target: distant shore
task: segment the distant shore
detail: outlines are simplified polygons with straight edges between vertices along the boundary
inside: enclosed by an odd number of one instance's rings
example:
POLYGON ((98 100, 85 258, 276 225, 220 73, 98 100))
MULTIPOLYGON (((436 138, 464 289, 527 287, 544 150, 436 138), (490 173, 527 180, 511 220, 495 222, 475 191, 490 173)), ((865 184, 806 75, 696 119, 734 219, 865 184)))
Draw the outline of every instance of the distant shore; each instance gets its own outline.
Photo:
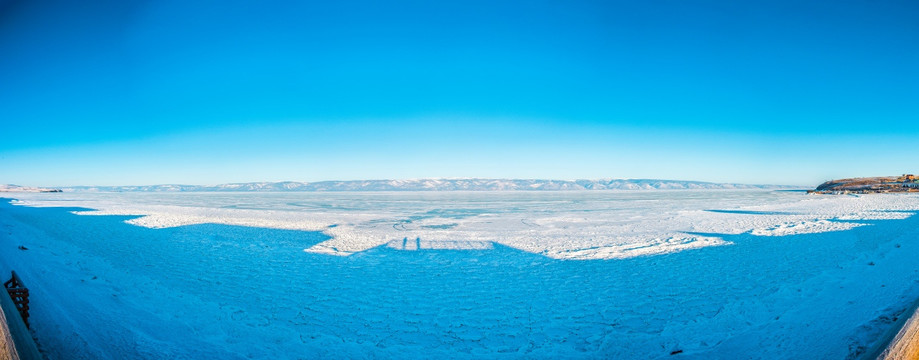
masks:
POLYGON ((807 191, 811 194, 858 194, 881 193, 898 193, 919 192, 919 177, 911 174, 905 174, 898 177, 880 177, 858 178, 831 180, 819 185, 816 189, 807 191))
POLYGON ((46 188, 36 187, 30 187, 15 185, 0 185, 0 193, 8 192, 13 193, 29 192, 32 193, 58 193, 63 191, 60 189, 46 188))

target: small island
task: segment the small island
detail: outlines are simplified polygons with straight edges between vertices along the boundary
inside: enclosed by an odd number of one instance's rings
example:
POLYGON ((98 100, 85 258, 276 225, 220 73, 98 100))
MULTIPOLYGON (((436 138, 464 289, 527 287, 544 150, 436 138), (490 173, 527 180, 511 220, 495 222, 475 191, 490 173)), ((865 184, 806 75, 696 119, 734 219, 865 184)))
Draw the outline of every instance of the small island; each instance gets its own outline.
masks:
POLYGON ((814 190, 809 190, 808 194, 852 194, 885 193, 919 192, 919 177, 912 174, 905 174, 898 177, 878 177, 856 178, 833 180, 828 181, 820 185, 814 190))

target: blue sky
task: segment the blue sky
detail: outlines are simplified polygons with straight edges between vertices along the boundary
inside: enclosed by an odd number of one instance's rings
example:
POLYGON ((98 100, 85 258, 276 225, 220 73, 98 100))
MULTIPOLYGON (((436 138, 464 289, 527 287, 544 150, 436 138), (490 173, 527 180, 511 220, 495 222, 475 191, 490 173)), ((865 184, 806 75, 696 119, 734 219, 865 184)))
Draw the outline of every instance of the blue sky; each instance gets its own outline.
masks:
POLYGON ((919 172, 915 148, 919 135, 919 4, 914 1, 672 1, 524 2, 466 1, 361 2, 113 1, 0 1, 0 183, 47 186, 180 183, 205 184, 252 181, 303 181, 430 177, 589 178, 652 178, 812 185, 831 178, 919 172))

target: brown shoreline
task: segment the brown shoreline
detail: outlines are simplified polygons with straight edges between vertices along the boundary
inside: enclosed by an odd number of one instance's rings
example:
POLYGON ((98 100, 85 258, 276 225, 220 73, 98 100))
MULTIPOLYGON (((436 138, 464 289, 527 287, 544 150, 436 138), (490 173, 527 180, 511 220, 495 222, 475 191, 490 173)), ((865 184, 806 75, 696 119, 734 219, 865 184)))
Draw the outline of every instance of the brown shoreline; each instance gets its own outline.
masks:
POLYGON ((864 354, 860 359, 867 360, 910 360, 919 359, 919 299, 909 306, 894 324, 869 351, 864 354))

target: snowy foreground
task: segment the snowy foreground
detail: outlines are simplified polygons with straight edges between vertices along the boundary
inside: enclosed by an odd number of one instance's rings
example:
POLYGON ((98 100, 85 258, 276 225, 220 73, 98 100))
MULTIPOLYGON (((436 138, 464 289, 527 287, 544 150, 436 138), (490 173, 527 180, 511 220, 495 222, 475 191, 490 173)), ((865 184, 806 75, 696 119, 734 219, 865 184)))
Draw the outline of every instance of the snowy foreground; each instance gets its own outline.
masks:
POLYGON ((305 193, 18 193, 0 203, 0 270, 16 269, 32 292, 32 326, 42 349, 51 359, 80 358, 464 358, 797 358, 853 359, 870 347, 919 294, 919 195, 810 196, 797 192, 757 190, 684 190, 680 191, 305 193))

